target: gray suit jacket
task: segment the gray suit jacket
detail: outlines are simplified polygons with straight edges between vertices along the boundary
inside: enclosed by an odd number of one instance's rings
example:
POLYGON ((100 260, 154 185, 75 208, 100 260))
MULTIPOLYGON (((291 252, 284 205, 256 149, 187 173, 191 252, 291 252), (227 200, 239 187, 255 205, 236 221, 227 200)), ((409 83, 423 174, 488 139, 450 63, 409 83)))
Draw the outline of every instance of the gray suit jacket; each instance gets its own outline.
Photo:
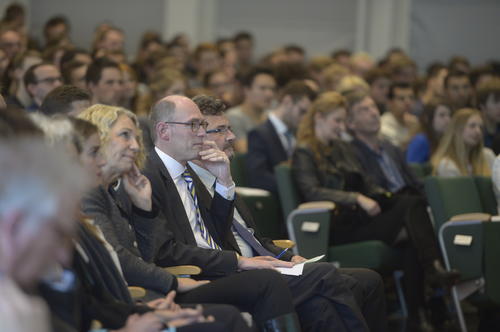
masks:
POLYGON ((100 186, 91 191, 83 200, 82 209, 85 214, 94 219, 103 232, 108 242, 113 246, 117 253, 123 270, 124 276, 129 285, 139 286, 159 292, 164 293, 177 288, 177 281, 175 277, 149 261, 151 257, 142 258, 142 253, 147 253, 153 251, 149 246, 155 245, 152 241, 146 241, 139 237, 154 233, 154 227, 159 224, 157 216, 157 211, 147 212, 134 207, 124 192, 120 192, 120 188, 116 193, 112 188, 110 192, 100 186))

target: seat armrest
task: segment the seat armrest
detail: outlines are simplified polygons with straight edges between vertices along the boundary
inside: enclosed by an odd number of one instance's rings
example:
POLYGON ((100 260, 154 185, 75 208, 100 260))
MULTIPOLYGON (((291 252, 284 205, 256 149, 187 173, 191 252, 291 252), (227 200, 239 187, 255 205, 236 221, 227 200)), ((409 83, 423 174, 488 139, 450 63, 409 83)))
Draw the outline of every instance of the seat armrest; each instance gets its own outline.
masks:
POLYGON ((278 247, 285 249, 287 248, 290 249, 294 247, 296 243, 290 240, 284 239, 280 239, 282 240, 273 240, 273 244, 278 247))
POLYGON ((299 210, 308 209, 321 209, 334 210, 336 206, 334 202, 328 201, 311 201, 313 202, 308 202, 300 204, 298 207, 299 210))
POLYGON ((128 289, 131 296, 133 300, 138 299, 144 297, 146 293, 146 291, 144 288, 136 286, 128 286, 128 289))
POLYGON ((193 275, 197 275, 201 274, 201 268, 197 266, 193 265, 181 265, 177 266, 165 267, 164 269, 168 272, 174 275, 178 276, 193 275))
POLYGON ((484 221, 490 221, 492 216, 490 214, 486 213, 468 213, 464 214, 460 214, 454 216, 449 220, 453 222, 460 221, 467 221, 471 220, 484 221))

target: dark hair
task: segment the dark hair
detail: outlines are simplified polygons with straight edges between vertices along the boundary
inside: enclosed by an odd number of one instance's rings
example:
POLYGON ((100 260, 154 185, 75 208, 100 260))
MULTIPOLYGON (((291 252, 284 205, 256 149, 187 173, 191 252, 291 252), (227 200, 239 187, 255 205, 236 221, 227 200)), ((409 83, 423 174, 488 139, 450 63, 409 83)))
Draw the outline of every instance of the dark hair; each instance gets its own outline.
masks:
POLYGON ((25 9, 23 5, 18 3, 12 3, 6 8, 3 19, 4 22, 10 22, 20 16, 24 16, 25 14, 25 9))
POLYGON ((69 117, 69 121, 70 120, 72 124, 76 135, 79 142, 80 147, 82 147, 87 139, 94 134, 99 133, 99 130, 97 126, 90 122, 79 118, 69 117))
POLYGON ((426 69, 426 74, 428 78, 434 77, 443 69, 447 69, 447 68, 443 63, 439 62, 432 62, 426 69))
POLYGON ((363 101, 366 97, 370 97, 369 93, 365 91, 361 90, 349 90, 342 94, 344 97, 346 101, 346 109, 348 118, 352 113, 351 112, 351 111, 354 106, 359 103, 363 101))
POLYGON ((493 69, 491 65, 487 64, 482 66, 476 67, 472 69, 469 75, 471 83, 471 84, 475 87, 481 76, 485 75, 489 75, 493 76, 495 75, 493 69))
POLYGON ((48 62, 40 62, 42 63, 35 64, 29 67, 27 71, 25 73, 23 79, 25 85, 27 88, 29 84, 36 84, 38 83, 37 78, 35 74, 35 70, 40 67, 45 66, 50 66, 54 67, 56 66, 52 63, 48 62))
POLYGON ((69 30, 69 23, 65 16, 59 15, 58 15, 51 18, 45 23, 43 32, 46 39, 48 36, 47 37, 49 29, 59 25, 62 24, 66 26, 69 30))
POLYGON ((65 84, 72 84, 71 79, 71 75, 74 70, 81 67, 86 65, 85 63, 77 60, 72 60, 64 65, 63 67, 62 65, 62 70, 61 74, 63 78, 65 84))
POLYGON ((336 49, 338 50, 334 50, 331 55, 332 58, 337 59, 338 57, 345 56, 351 56, 351 51, 347 49, 336 49))
POLYGON ((385 78, 390 79, 390 75, 388 71, 378 67, 374 67, 367 72, 366 73, 364 78, 369 85, 372 85, 377 79, 381 78, 385 78))
POLYGON ((246 31, 240 31, 233 37, 233 41, 236 43, 242 40, 248 40, 253 42, 253 38, 252 34, 246 31))
POLYGON ((316 98, 316 94, 304 81, 300 80, 294 80, 290 82, 281 90, 279 99, 280 101, 286 96, 290 96, 295 104, 297 102, 304 97, 309 98, 312 102, 316 98))
POLYGON ((452 111, 451 105, 444 99, 435 99, 424 105, 422 114, 419 118, 420 132, 424 133, 428 139, 430 144, 430 148, 431 154, 434 152, 439 144, 439 138, 434 130, 433 126, 434 118, 436 113, 436 109, 440 106, 446 106, 450 111, 450 116, 452 111))
POLYGON ((226 110, 226 106, 223 101, 212 96, 204 95, 198 95, 192 98, 193 102, 197 105, 203 115, 214 116, 218 116, 224 114, 225 110, 226 110))
POLYGON ((298 45, 294 44, 287 44, 289 45, 285 45, 284 48, 285 53, 295 53, 293 52, 299 53, 303 55, 305 55, 305 51, 304 48, 298 45))
POLYGON ((304 64, 291 63, 287 62, 282 62, 273 66, 273 76, 276 82, 278 89, 282 88, 286 85, 293 80, 302 80, 310 78, 307 68, 304 64))
POLYGON ((469 68, 470 68, 470 64, 469 60, 465 57, 456 55, 451 57, 448 64, 448 67, 450 71, 458 70, 458 66, 461 65, 463 65, 469 68))
POLYGON ((40 111, 46 115, 61 114, 68 114, 71 110, 71 105, 74 101, 89 100, 90 102, 90 95, 86 91, 79 88, 75 86, 69 85, 63 85, 56 88, 49 93, 44 99, 40 107, 40 111))
POLYGON ((444 80, 444 87, 448 89, 448 85, 451 78, 462 77, 466 77, 469 81, 470 83, 470 78, 468 74, 463 71, 457 70, 450 70, 444 80))
POLYGON ((261 74, 271 75, 274 79, 274 75, 273 70, 267 67, 253 67, 251 70, 244 75, 241 76, 240 81, 243 87, 249 87, 253 84, 255 77, 261 74))
POLYGON ((6 109, 0 108, 0 138, 4 138, 24 136, 43 136, 43 132, 27 115, 27 113, 17 107, 8 105, 6 109))
POLYGON ((86 74, 85 78, 87 84, 91 83, 95 85, 101 80, 103 70, 107 68, 115 68, 120 71, 119 65, 115 62, 105 57, 101 57, 93 61, 88 68, 86 74))
POLYGON ((500 78, 494 78, 484 82, 479 85, 477 91, 477 102, 480 107, 486 104, 489 97, 492 96, 495 102, 500 102, 500 78))
POLYGON ((414 91, 414 87, 408 83, 402 82, 395 82, 390 85, 390 86, 388 94, 388 99, 391 100, 395 97, 395 90, 398 89, 410 89, 413 91, 414 91))
POLYGON ((66 50, 60 60, 60 64, 61 68, 63 68, 65 64, 71 61, 73 61, 78 54, 83 54, 90 55, 86 50, 79 48, 74 48, 72 49, 66 50))

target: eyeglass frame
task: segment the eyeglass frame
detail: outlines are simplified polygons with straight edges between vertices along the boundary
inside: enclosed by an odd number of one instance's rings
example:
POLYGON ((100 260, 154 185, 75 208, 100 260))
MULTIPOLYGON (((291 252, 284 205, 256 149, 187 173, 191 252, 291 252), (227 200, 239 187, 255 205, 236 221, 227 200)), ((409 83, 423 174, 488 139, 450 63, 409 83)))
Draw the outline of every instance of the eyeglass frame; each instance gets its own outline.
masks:
POLYGON ((229 131, 232 131, 232 127, 230 126, 223 126, 225 127, 220 127, 209 130, 206 130, 207 135, 208 134, 212 134, 214 133, 218 134, 221 133, 225 133, 229 131))
POLYGON ((49 77, 42 79, 36 80, 36 84, 44 83, 53 84, 57 82, 63 83, 63 79, 60 75, 59 77, 49 77))
POLYGON ((205 131, 209 124, 207 121, 203 120, 199 122, 195 121, 187 122, 167 121, 163 121, 163 123, 170 124, 178 124, 187 126, 191 126, 191 129, 193 133, 197 133, 201 126, 205 131))

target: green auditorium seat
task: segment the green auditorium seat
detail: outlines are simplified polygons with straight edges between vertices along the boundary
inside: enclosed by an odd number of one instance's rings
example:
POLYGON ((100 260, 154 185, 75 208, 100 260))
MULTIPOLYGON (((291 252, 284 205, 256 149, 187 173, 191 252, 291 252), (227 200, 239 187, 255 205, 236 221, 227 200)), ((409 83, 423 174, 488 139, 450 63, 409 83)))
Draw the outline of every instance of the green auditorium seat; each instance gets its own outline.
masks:
POLYGON ((233 179, 236 185, 236 186, 240 186, 244 187, 248 185, 246 175, 245 166, 245 162, 246 154, 242 153, 235 153, 234 157, 231 160, 230 166, 233 179))

